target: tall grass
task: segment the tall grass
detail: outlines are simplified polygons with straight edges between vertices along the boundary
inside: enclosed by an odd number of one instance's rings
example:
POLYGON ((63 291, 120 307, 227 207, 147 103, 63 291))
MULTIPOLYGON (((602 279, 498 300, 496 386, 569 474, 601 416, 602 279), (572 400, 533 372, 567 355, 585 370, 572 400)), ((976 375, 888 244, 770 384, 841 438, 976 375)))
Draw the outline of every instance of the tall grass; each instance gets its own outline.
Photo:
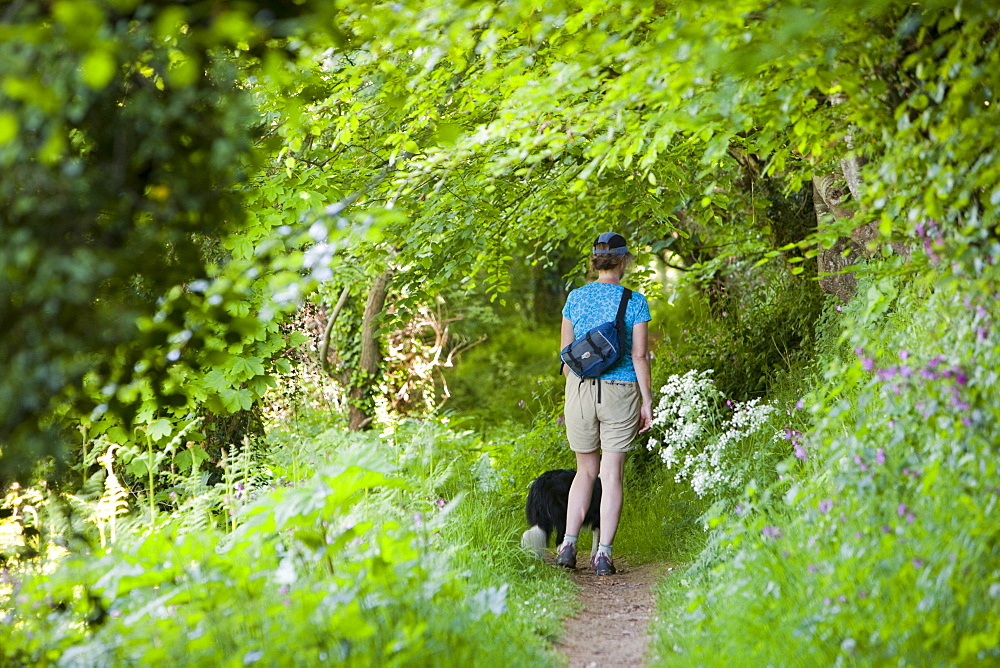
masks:
POLYGON ((190 525, 183 514, 187 500, 175 497, 176 511, 159 513, 154 522, 123 522, 108 549, 93 543, 53 565, 51 574, 29 569, 4 573, 0 654, 6 664, 99 666, 131 664, 218 665, 246 664, 281 665, 472 665, 485 663, 549 665, 555 661, 548 646, 572 600, 569 580, 525 555, 516 544, 520 518, 492 507, 491 476, 483 473, 479 438, 428 422, 405 422, 390 434, 349 435, 335 428, 310 437, 286 434, 273 442, 266 460, 259 461, 252 485, 225 472, 216 488, 199 492, 210 508, 211 521, 190 525))
POLYGON ((861 284, 858 299, 839 310, 830 304, 823 322, 832 323, 820 342, 820 359, 806 383, 800 442, 804 459, 791 456, 773 462, 779 478, 722 500, 706 518, 710 525, 705 549, 681 577, 664 582, 660 602, 662 619, 657 642, 660 665, 982 665, 1000 661, 1000 528, 994 517, 1000 497, 1000 468, 997 464, 1000 348, 995 330, 997 305, 974 286, 908 284, 886 277, 861 284))
POLYGON ((625 495, 620 527, 615 543, 615 554, 634 564, 660 561, 677 562, 688 560, 700 550, 703 543, 701 517, 708 505, 695 495, 688 485, 676 481, 671 473, 660 468, 645 467, 642 461, 643 453, 637 451, 627 462, 623 485, 625 495))

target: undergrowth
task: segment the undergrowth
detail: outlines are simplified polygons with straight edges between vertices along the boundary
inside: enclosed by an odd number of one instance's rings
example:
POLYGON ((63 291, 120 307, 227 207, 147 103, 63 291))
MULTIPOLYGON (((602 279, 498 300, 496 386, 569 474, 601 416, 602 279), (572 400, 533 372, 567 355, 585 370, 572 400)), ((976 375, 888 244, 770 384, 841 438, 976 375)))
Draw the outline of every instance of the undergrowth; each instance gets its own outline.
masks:
POLYGON ((801 380, 807 392, 792 435, 801 447, 775 464, 776 478, 766 485, 753 485, 720 500, 707 516, 706 547, 683 575, 663 582, 660 598, 661 623, 657 641, 658 665, 977 665, 1000 660, 1000 566, 996 555, 1000 537, 994 517, 1000 497, 1000 469, 997 465, 1000 348, 995 330, 996 308, 989 266, 979 284, 906 282, 895 278, 865 279, 848 307, 829 303, 821 323, 817 363, 801 380))
POLYGON ((482 464, 481 441, 469 433, 445 429, 432 422, 403 422, 391 433, 357 435, 333 429, 310 436, 275 432, 267 458, 237 476, 227 468, 223 484, 199 487, 201 521, 189 522, 193 507, 181 488, 173 490, 174 511, 149 514, 117 512, 118 532, 105 549, 91 538, 67 556, 6 571, 0 585, 4 663, 16 665, 108 665, 170 663, 185 665, 314 665, 333 662, 346 665, 455 665, 487 662, 550 664, 549 641, 556 635, 563 610, 571 607, 569 581, 524 554, 516 544, 520 518, 496 513, 489 502, 494 481, 482 464))

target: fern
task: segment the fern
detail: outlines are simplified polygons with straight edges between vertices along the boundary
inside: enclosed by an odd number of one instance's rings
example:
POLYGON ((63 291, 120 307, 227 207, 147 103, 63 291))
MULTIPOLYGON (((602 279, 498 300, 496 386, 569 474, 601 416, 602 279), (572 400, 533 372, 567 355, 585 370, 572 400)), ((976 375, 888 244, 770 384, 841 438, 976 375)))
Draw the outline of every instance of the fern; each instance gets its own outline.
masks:
POLYGON ((213 524, 213 509, 217 503, 217 496, 215 491, 206 484, 208 476, 193 466, 186 477, 179 482, 183 491, 184 499, 174 515, 179 519, 178 533, 182 534, 208 528, 213 524))
POLYGON ((216 487, 222 486, 222 505, 227 513, 227 520, 230 530, 236 530, 236 517, 238 510, 253 500, 261 489, 266 488, 270 481, 268 473, 260 464, 251 447, 249 440, 245 438, 243 446, 230 456, 223 449, 223 457, 220 465, 224 470, 223 482, 216 487))
POLYGON ((109 537, 111 544, 115 542, 117 531, 117 517, 128 512, 127 497, 129 493, 127 489, 121 485, 113 469, 114 459, 114 451, 118 446, 112 443, 104 454, 97 458, 97 462, 104 466, 107 474, 104 483, 104 493, 93 508, 93 521, 97 524, 102 548, 106 547, 109 537), (106 525, 109 529, 109 536, 105 531, 106 525))

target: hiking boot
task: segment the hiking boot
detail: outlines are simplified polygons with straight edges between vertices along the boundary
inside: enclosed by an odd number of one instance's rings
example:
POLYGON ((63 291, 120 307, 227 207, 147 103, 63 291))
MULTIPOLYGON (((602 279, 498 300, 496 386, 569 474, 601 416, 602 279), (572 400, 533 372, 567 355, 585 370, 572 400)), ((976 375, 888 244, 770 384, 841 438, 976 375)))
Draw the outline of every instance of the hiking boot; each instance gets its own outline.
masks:
POLYGON ((555 564, 570 569, 576 569, 576 564, 577 550, 575 544, 565 544, 560 547, 555 560, 555 564))
POLYGON ((609 576, 616 573, 616 569, 609 555, 602 553, 598 553, 593 561, 593 567, 597 576, 609 576))

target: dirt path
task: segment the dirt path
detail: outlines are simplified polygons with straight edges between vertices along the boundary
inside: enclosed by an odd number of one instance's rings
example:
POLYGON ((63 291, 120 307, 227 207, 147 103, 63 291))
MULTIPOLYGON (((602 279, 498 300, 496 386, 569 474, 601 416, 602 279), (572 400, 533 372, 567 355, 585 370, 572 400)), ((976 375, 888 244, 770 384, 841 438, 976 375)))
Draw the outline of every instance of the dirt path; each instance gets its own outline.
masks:
POLYGON ((584 609, 566 621, 562 638, 556 645, 557 649, 567 657, 570 668, 584 668, 610 666, 644 666, 650 641, 649 626, 655 615, 655 601, 651 588, 669 569, 668 565, 660 563, 632 567, 622 561, 616 575, 598 578, 590 568, 580 568, 572 574, 573 580, 583 588, 580 597, 584 609))

